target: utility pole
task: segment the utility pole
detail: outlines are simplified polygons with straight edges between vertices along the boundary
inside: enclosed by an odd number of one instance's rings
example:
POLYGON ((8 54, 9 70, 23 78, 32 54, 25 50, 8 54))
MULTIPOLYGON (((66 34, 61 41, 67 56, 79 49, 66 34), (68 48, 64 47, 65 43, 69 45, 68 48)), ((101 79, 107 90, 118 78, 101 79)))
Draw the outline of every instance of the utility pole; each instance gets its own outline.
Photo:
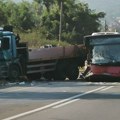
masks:
POLYGON ((105 21, 105 32, 109 31, 108 30, 108 26, 106 20, 105 21))
POLYGON ((62 29, 62 20, 63 8, 63 1, 61 0, 60 9, 60 19, 59 32, 59 43, 61 41, 62 29))

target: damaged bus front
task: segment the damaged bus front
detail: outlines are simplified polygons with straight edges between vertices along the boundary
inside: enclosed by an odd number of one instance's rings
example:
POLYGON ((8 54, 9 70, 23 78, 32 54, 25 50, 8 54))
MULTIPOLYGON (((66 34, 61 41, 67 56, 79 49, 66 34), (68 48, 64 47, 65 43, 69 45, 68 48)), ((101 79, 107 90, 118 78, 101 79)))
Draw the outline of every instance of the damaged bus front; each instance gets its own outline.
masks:
POLYGON ((85 36, 85 46, 87 47, 88 51, 88 61, 90 61, 90 67, 89 76, 100 77, 102 76, 102 78, 105 77, 120 77, 120 34, 115 32, 113 33, 108 33, 104 32, 106 33, 99 33, 93 34, 89 36, 85 36))

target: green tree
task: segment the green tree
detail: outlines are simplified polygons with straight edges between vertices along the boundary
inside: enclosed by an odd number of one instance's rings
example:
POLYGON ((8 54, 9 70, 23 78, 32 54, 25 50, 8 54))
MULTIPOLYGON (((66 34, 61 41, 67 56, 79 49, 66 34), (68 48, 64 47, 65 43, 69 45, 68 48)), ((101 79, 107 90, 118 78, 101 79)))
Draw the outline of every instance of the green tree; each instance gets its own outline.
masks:
POLYGON ((1 20, 0 23, 1 25, 5 24, 9 24, 14 26, 22 30, 30 30, 34 28, 38 29, 39 27, 39 33, 43 35, 48 39, 58 39, 59 35, 60 17, 61 6, 61 2, 63 3, 62 22, 62 39, 63 41, 67 41, 71 43, 77 43, 75 42, 81 43, 84 35, 90 34, 93 32, 100 31, 100 25, 101 27, 100 20, 100 19, 105 17, 105 13, 101 12, 97 13, 96 11, 89 9, 89 8, 88 4, 82 3, 80 3, 76 4, 75 0, 35 0, 31 3, 23 0, 22 2, 18 3, 16 3, 11 0, 0 0, 0 16, 1 20))
POLYGON ((17 24, 17 18, 18 14, 17 16, 18 10, 18 8, 16 4, 12 1, 7 1, 3 3, 5 3, 5 5, 3 9, 5 13, 7 20, 6 24, 10 24, 14 26, 17 26, 16 22, 17 24))
POLYGON ((31 28, 35 27, 35 21, 34 12, 30 3, 25 1, 24 1, 18 5, 18 9, 19 7, 17 14, 16 15, 17 19, 17 23, 19 27, 22 27, 20 28, 24 30, 33 29, 31 28))
POLYGON ((0 3, 0 7, 1 11, 0 9, 1 15, 0 13, 1 21, 5 24, 3 25, 8 24, 13 25, 13 26, 22 30, 28 30, 33 28, 34 26, 35 28, 35 15, 32 4, 26 1, 23 1, 19 3, 16 3, 11 0, 7 1, 9 0, 3 0, 2 5, 0 3))
MULTIPOLYGON (((106 15, 102 12, 96 13, 96 12, 90 9, 89 8, 88 4, 81 3, 77 4, 76 4, 74 0, 62 0, 63 4, 63 10, 62 19, 63 17, 62 24, 62 40, 66 40, 66 41, 74 43, 75 42, 83 42, 81 41, 84 35, 89 34, 90 34, 95 31, 99 31, 100 29, 100 18, 102 18, 106 15)), ((47 9, 43 9, 43 12, 41 18, 41 27, 44 28, 44 34, 45 34, 54 38, 58 38, 59 34, 59 30, 60 16, 60 4, 61 0, 54 0, 54 3, 53 1, 49 1, 49 10, 47 9)), ((46 0, 39 0, 39 5, 40 4, 43 4, 46 0)))
POLYGON ((5 8, 5 4, 3 0, 0 0, 0 26, 2 26, 8 22, 7 19, 6 13, 4 9, 5 8))

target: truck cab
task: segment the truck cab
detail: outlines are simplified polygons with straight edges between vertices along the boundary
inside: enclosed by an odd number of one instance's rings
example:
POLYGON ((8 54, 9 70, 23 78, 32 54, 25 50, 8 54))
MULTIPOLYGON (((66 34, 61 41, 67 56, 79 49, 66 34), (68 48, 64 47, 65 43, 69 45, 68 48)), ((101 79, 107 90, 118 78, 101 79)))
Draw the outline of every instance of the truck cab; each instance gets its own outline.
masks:
POLYGON ((17 80, 20 75, 25 74, 25 67, 24 67, 27 61, 26 61, 27 59, 22 60, 23 58, 27 58, 27 44, 25 43, 20 43, 16 44, 17 40, 16 42, 16 36, 13 32, 9 31, 0 30, 0 79, 5 78, 3 79, 8 79, 8 77, 11 81, 12 80, 16 79, 17 80))

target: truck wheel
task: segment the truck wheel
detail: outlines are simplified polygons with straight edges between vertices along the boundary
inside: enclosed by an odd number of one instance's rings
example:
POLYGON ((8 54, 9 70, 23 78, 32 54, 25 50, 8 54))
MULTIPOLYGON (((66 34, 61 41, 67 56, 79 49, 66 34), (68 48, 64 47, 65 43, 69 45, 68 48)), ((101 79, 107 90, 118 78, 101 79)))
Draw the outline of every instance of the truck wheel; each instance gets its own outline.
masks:
POLYGON ((41 77, 41 74, 39 73, 36 73, 32 74, 28 74, 27 77, 30 81, 34 80, 38 80, 39 81, 41 77))
POLYGON ((19 79, 20 75, 20 70, 18 66, 16 65, 11 65, 9 69, 9 78, 11 81, 15 81, 19 79))
POLYGON ((65 80, 66 78, 66 73, 64 69, 59 69, 61 68, 63 67, 61 67, 55 71, 54 76, 54 80, 65 80))
POLYGON ((74 66, 70 67, 67 73, 67 78, 68 76, 69 80, 76 80, 77 79, 79 74, 79 69, 77 68, 79 67, 74 66))
POLYGON ((48 81, 53 79, 53 72, 48 72, 44 74, 44 76, 48 81))
POLYGON ((64 61, 62 61, 58 63, 55 71, 54 72, 54 80, 65 80, 66 78, 66 62, 64 61))
POLYGON ((65 80, 66 79, 66 75, 62 72, 59 72, 55 74, 54 79, 55 80, 65 80))

